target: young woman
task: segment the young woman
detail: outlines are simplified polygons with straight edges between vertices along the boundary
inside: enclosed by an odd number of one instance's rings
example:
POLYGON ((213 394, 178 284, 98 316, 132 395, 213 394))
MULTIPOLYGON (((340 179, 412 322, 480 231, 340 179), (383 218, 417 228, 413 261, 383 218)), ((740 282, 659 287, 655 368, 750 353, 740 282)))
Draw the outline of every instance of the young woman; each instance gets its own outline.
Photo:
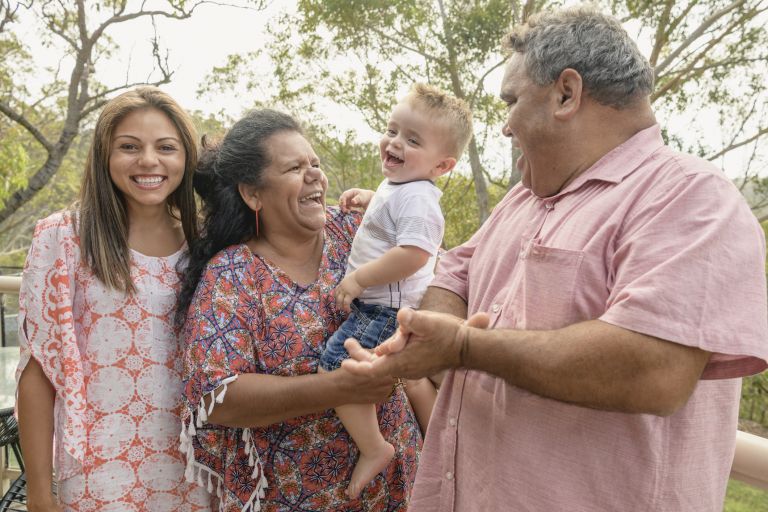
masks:
POLYGON ((28 483, 29 511, 134 511, 210 510, 210 499, 203 489, 184 482, 184 459, 178 448, 181 387, 181 350, 173 319, 179 279, 178 266, 186 250, 186 242, 197 235, 192 173, 197 164, 196 134, 190 119, 172 98, 155 88, 143 87, 125 93, 110 101, 99 116, 86 166, 79 205, 38 222, 26 262, 20 296, 21 356, 17 373, 19 422, 28 483), (58 497, 51 492, 53 467, 58 481, 58 497))

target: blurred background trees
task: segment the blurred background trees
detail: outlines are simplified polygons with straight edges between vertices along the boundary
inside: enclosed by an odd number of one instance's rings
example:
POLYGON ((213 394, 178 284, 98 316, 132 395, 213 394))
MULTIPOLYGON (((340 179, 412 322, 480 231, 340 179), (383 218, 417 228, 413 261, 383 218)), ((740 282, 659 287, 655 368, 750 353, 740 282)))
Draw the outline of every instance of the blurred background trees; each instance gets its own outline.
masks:
MULTIPOLYGON (((447 248, 467 240, 507 189, 520 179, 513 164, 517 156, 499 133, 505 111, 496 94, 504 60, 499 41, 510 25, 524 20, 532 13, 561 4, 552 1, 466 0, 297 0, 266 22, 267 44, 253 48, 244 41, 242 53, 222 56, 218 67, 200 70, 199 96, 209 99, 231 94, 244 98, 243 110, 267 103, 293 112, 306 122, 329 175, 332 197, 351 185, 372 186, 380 180, 373 134, 380 131, 392 104, 417 80, 433 83, 468 101, 475 112, 475 133, 466 156, 452 176, 441 180, 448 223, 447 248), (336 112, 354 113, 360 119, 356 126, 337 127, 336 112), (359 137, 360 126, 370 131, 367 139, 359 137)), ((78 142, 93 124, 94 115, 107 99, 137 83, 169 84, 174 78, 173 56, 184 49, 167 45, 154 27, 156 19, 188 20, 206 1, 22 1, 0 0, 0 262, 22 260, 33 220, 72 201, 76 193, 85 150, 78 142), (144 75, 127 69, 123 76, 100 76, 97 70, 121 49, 109 35, 119 24, 140 26, 152 39, 151 50, 143 58, 144 75), (57 57, 42 64, 23 39, 31 34, 41 34, 43 46, 57 57), (41 85, 34 80, 44 66, 50 79, 41 85)), ((768 75, 767 0, 720 1, 716 0, 603 2, 602 6, 618 16, 646 53, 656 72, 657 87, 653 99, 666 138, 672 145, 697 154, 727 169, 762 221, 768 218, 768 184, 765 141, 768 136, 768 99, 764 77, 768 75)), ((265 6, 259 0, 240 2, 257 10, 265 6)), ((231 121, 227 116, 218 116, 219 129, 231 121)), ((224 37, 213 30, 207 37, 224 37)))

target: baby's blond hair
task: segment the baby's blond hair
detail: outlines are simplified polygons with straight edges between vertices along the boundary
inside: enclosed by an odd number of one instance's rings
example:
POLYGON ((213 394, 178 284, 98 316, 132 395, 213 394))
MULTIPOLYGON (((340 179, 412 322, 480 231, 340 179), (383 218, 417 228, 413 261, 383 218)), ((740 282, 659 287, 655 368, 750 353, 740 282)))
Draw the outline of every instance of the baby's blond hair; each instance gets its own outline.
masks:
POLYGON ((406 102, 414 108, 423 110, 446 128, 446 146, 451 156, 458 159, 464 151, 472 136, 472 113, 467 103, 463 100, 445 92, 434 86, 422 83, 416 83, 402 101, 406 102))

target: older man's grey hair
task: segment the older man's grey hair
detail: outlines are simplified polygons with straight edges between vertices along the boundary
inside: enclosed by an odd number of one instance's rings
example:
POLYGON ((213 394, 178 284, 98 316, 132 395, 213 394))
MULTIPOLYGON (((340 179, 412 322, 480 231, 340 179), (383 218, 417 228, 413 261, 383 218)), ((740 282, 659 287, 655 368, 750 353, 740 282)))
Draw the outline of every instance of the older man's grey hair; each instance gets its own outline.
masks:
POLYGON ((555 81, 564 69, 571 68, 581 74, 586 92, 599 103, 619 109, 624 108, 649 95, 653 89, 654 72, 646 58, 641 54, 635 43, 615 18, 603 14, 591 7, 582 6, 537 14, 529 18, 525 24, 514 28, 505 37, 503 43, 507 50, 523 54, 526 71, 533 82, 539 85, 547 85, 555 81))

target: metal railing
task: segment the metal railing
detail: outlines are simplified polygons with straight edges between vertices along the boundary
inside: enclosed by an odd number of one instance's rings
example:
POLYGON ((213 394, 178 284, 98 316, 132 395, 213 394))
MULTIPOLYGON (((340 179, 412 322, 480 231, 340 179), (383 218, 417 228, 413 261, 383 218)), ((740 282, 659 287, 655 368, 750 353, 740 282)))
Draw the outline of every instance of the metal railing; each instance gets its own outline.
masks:
MULTIPOLYGON (((731 477, 757 487, 768 489, 768 439, 737 430, 736 447, 731 473, 731 477)), ((0 294, 18 294, 21 286, 21 277, 0 276, 0 294)))

